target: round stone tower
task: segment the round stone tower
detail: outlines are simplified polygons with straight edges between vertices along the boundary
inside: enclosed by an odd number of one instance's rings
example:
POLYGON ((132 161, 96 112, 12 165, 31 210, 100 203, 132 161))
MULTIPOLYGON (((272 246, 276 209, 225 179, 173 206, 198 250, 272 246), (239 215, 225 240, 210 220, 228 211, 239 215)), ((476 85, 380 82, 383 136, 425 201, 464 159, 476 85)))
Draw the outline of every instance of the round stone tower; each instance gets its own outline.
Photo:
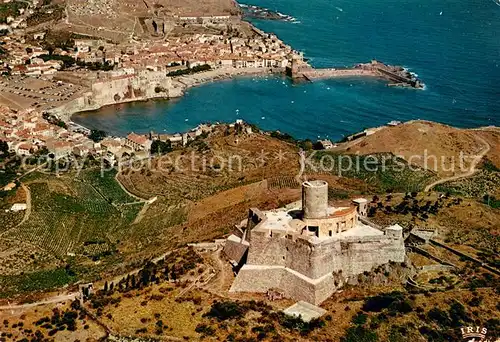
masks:
POLYGON ((320 180, 316 180, 314 181, 307 181, 302 184, 302 206, 304 218, 313 219, 324 218, 328 216, 328 182, 320 180))

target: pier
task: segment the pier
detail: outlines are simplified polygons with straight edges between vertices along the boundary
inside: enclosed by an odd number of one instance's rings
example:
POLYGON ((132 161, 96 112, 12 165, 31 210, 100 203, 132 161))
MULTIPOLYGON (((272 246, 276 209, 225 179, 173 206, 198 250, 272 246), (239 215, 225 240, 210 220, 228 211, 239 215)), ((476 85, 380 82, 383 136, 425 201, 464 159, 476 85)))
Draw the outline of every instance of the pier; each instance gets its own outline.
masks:
POLYGON ((288 74, 292 79, 297 80, 303 79, 312 82, 315 80, 322 79, 344 77, 374 77, 384 79, 390 82, 388 86, 394 86, 409 87, 419 89, 423 89, 423 83, 414 75, 408 72, 404 67, 387 65, 381 62, 374 60, 369 63, 356 64, 356 66, 344 68, 326 68, 318 69, 314 68, 302 60, 297 58, 293 58, 291 68, 288 69, 288 74))

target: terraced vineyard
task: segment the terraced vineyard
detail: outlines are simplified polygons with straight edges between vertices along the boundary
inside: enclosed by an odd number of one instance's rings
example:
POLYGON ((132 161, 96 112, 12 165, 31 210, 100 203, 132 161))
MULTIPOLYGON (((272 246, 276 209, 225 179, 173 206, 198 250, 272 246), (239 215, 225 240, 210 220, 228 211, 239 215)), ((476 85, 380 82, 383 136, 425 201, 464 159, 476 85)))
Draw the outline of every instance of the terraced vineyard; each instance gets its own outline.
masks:
POLYGON ((115 242, 122 234, 122 228, 132 223, 143 204, 135 204, 116 207, 113 203, 128 203, 137 201, 124 192, 114 180, 114 175, 109 174, 99 182, 93 173, 84 175, 94 181, 92 185, 90 181, 67 177, 47 180, 38 180, 28 185, 31 191, 33 207, 28 221, 9 232, 9 236, 31 243, 60 257, 70 254, 94 254, 91 248, 84 249, 83 246, 90 241, 100 241, 100 247, 96 249, 96 253, 111 251, 115 242), (106 193, 109 197, 102 195, 106 193))
POLYGON ((162 203, 157 203, 153 204, 148 212, 148 216, 143 218, 140 224, 130 226, 124 234, 124 237, 139 243, 148 243, 155 239, 165 230, 170 227, 178 225, 186 222, 187 218, 188 209, 184 203, 180 202, 169 202, 168 200, 162 203))
POLYGON ((487 194, 495 195, 496 193, 500 193, 500 172, 490 172, 483 170, 471 177, 457 180, 438 185, 435 189, 436 191, 447 192, 468 197, 482 197, 487 194))
POLYGON ((89 170, 84 172, 81 178, 83 182, 90 183, 94 189, 98 192, 110 203, 117 204, 121 204, 133 202, 137 202, 137 199, 127 194, 120 186, 115 179, 117 172, 116 170, 107 171, 102 173, 100 170, 89 170))
POLYGON ((268 179, 268 188, 271 189, 295 188, 298 188, 300 185, 295 177, 289 176, 286 176, 282 177, 277 177, 268 179))
POLYGON ((144 182, 144 176, 140 174, 131 174, 127 175, 120 175, 119 179, 129 191, 143 197, 163 196, 168 199, 175 201, 179 199, 184 199, 192 201, 197 201, 215 194, 222 191, 246 184, 246 182, 229 179, 224 179, 219 182, 210 177, 200 174, 185 174, 179 173, 166 175, 159 173, 152 174, 148 179, 148 182, 144 182), (136 186, 137 182, 141 185, 136 186))
POLYGON ((427 185, 437 178, 434 172, 414 166, 410 167, 406 161, 389 153, 380 153, 369 155, 362 155, 338 154, 322 151, 314 156, 316 165, 321 170, 327 170, 330 174, 350 178, 360 179, 377 188, 378 192, 403 192, 422 191, 427 185))

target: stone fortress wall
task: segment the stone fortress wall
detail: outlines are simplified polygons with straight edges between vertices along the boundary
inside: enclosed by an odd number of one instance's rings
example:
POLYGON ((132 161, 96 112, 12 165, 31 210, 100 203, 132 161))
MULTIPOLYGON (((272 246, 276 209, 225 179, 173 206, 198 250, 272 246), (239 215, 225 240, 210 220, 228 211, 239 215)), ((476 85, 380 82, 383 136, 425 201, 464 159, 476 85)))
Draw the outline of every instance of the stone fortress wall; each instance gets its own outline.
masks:
POLYGON ((71 115, 77 112, 95 110, 108 105, 159 98, 170 98, 182 96, 183 90, 174 86, 171 77, 165 77, 165 72, 157 71, 144 70, 133 74, 126 74, 109 77, 100 80, 96 80, 91 83, 90 90, 80 97, 50 111, 64 120, 69 120, 71 115))
MULTIPOLYGON (((306 183, 303 185, 302 220, 292 219, 290 226, 302 229, 302 234, 296 234, 278 229, 267 228, 267 219, 265 214, 257 209, 251 209, 245 233, 241 240, 247 244, 248 253, 246 262, 240 270, 231 288, 232 292, 265 292, 271 288, 279 288, 292 298, 318 304, 326 299, 346 282, 364 272, 391 261, 403 262, 405 258, 405 250, 401 227, 390 227, 376 234, 345 234, 340 236, 342 232, 354 231, 359 228, 356 208, 341 211, 332 217, 328 216, 327 193, 327 184, 317 183, 318 188, 306 183), (332 226, 336 228, 338 223, 341 230, 330 233, 332 226), (309 224, 314 224, 313 229, 309 230, 309 224), (310 219, 305 216, 314 217, 310 219)), ((234 249, 235 239, 227 245, 234 249)))

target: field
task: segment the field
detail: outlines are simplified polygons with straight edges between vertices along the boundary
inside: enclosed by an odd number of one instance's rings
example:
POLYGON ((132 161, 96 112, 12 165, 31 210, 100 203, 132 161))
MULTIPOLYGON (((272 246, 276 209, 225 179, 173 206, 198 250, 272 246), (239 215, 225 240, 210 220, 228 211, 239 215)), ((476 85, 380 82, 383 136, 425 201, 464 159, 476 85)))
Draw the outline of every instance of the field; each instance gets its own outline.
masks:
MULTIPOLYGON (((28 219, 20 225, 12 225, 3 231, 0 241, 4 248, 0 256, 2 267, 2 283, 12 282, 12 287, 22 292, 29 291, 29 287, 23 286, 31 282, 31 276, 38 277, 37 273, 29 273, 36 270, 40 271, 43 279, 48 279, 39 283, 50 287, 63 285, 74 278, 74 272, 69 272, 70 276, 64 278, 62 272, 56 278, 57 268, 68 264, 68 262, 77 268, 81 266, 116 253, 118 241, 127 233, 127 229, 144 205, 123 191, 114 179, 115 172, 106 173, 102 179, 97 178, 95 170, 85 170, 79 179, 72 174, 56 177, 40 174, 33 174, 23 180, 31 195, 31 212, 28 219), (21 272, 26 272, 24 277, 14 277, 21 272), (53 283, 49 280, 54 275, 53 283)), ((22 194, 22 189, 17 192, 22 194)))
POLYGON ((25 274, 13 276, 0 276, 0 298, 8 298, 18 293, 31 293, 48 289, 59 288, 76 280, 74 274, 63 268, 57 268, 59 269, 35 271, 25 274))
POLYGON ((115 223, 110 218, 119 216, 119 212, 90 187, 86 186, 80 182, 69 179, 50 180, 49 183, 35 183, 29 184, 33 202, 32 213, 29 220, 18 228, 11 231, 9 235, 34 244, 59 256, 65 256, 69 253, 76 254, 80 245, 92 239, 108 240, 108 233, 113 230, 115 223))
POLYGON ((16 188, 6 193, 5 197, 0 198, 0 221, 2 224, 0 227, 0 235, 4 232, 14 227, 19 224, 24 216, 24 212, 11 212, 10 210, 13 204, 18 203, 26 203, 26 194, 23 188, 16 188))
POLYGON ((411 168, 405 160, 390 153, 381 153, 365 155, 354 155, 319 151, 315 156, 315 167, 327 173, 340 176, 359 179, 365 182, 371 186, 371 191, 377 193, 384 192, 388 193, 397 192, 405 192, 422 191, 426 185, 436 179, 436 174, 428 170, 416 167, 411 168))
POLYGON ((90 184, 108 203, 113 204, 124 204, 128 203, 137 202, 138 200, 124 192, 120 185, 116 182, 115 177, 118 171, 114 170, 109 171, 101 174, 100 170, 90 170, 83 173, 83 177, 81 177, 83 181, 90 184))

